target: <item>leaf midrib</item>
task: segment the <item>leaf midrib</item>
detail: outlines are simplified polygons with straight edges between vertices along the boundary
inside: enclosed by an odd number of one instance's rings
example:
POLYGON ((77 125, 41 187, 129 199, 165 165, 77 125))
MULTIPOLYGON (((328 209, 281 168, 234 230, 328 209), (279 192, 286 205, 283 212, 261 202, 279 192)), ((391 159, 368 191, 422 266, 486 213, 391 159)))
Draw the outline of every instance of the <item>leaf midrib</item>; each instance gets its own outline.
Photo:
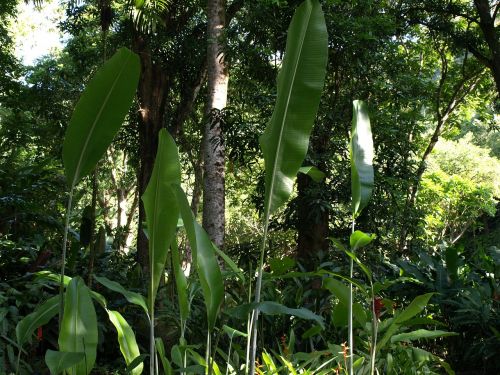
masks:
POLYGON ((281 154, 281 148, 286 119, 291 96, 295 82, 296 75, 301 55, 302 55, 305 36, 309 27, 309 23, 311 18, 312 12, 314 5, 312 5, 308 11, 307 22, 305 22, 305 26, 302 30, 301 34, 300 45, 298 56, 296 60, 293 72, 291 83, 289 87, 284 114, 281 122, 280 133, 279 135, 276 156, 274 160, 272 171, 272 175, 267 205, 266 210, 266 216, 269 217, 270 213, 272 199, 276 177, 276 172, 278 165, 278 155, 281 154))
POLYGON ((89 141, 92 136, 95 129, 96 125, 100 118, 104 110, 115 87, 125 68, 126 67, 131 56, 129 55, 126 59, 122 65, 120 70, 118 74, 114 80, 112 85, 106 96, 103 104, 100 108, 98 113, 92 125, 81 151, 80 155, 74 174, 72 182, 72 188, 75 186, 77 181, 78 181, 83 157, 86 152, 89 141))

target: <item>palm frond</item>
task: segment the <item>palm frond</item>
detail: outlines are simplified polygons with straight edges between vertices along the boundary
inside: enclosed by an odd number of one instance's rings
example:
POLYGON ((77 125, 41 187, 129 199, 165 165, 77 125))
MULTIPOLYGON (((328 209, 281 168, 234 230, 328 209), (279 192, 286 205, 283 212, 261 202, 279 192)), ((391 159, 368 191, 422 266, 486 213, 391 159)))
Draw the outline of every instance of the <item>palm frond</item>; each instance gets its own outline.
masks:
POLYGON ((129 0, 131 4, 131 17, 137 30, 146 33, 154 33, 158 25, 164 23, 162 16, 166 11, 172 0, 129 0))

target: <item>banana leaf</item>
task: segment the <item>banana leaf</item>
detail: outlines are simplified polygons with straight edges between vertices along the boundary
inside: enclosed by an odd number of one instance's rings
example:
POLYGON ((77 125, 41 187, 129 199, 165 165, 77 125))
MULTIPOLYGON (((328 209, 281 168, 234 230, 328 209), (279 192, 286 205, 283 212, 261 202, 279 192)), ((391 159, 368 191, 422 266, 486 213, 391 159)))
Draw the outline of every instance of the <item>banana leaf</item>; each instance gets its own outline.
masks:
POLYGON ((159 283, 161 278, 164 273, 165 264, 167 259, 169 247, 175 235, 178 221, 179 211, 175 197, 170 189, 170 185, 174 183, 180 184, 181 177, 179 157, 176 144, 168 132, 163 128, 159 133, 159 140, 156 158, 152 174, 147 187, 142 197, 146 214, 146 219, 149 237, 150 278, 151 277, 148 293, 148 298, 150 313, 152 313, 159 283))
POLYGON ((98 338, 96 314, 89 290, 80 277, 74 277, 67 286, 65 296, 64 315, 61 323, 61 327, 58 342, 60 352, 80 352, 85 354, 85 360, 77 364, 66 370, 69 375, 88 375, 91 371, 95 363, 98 338))
POLYGON ((120 48, 96 73, 85 89, 76 106, 66 132, 63 145, 63 159, 68 186, 72 187, 91 172, 104 153, 122 124, 135 95, 140 73, 140 64, 138 56, 126 48, 120 48))
POLYGON ((352 210, 353 216, 357 216, 367 204, 372 194, 374 182, 373 159, 374 151, 370 121, 366 104, 362 101, 356 99, 353 103, 353 114, 350 149, 351 169, 352 210))
POLYGON ((278 77, 277 99, 272 117, 259 141, 263 152, 265 163, 265 218, 277 210, 289 197, 292 191, 294 181, 307 152, 310 135, 319 104, 324 82, 328 52, 328 37, 323 13, 318 0, 306 0, 296 11, 289 28, 285 53, 282 67, 278 77))
POLYGON ((196 267, 202 288, 207 311, 208 326, 209 332, 213 331, 219 310, 223 300, 224 294, 224 284, 219 266, 215 254, 215 249, 206 232, 196 221, 191 211, 189 203, 185 194, 180 185, 172 185, 173 192, 175 192, 189 242, 193 252, 196 267))

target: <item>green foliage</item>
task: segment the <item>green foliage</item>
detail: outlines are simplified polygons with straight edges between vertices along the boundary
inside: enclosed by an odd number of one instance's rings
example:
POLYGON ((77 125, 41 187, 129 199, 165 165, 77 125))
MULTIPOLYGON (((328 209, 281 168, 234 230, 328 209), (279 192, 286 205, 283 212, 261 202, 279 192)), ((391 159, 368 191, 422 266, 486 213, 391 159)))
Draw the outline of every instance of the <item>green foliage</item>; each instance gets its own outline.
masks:
POLYGON ((28 315, 19 322, 16 327, 16 336, 18 345, 21 347, 29 340, 37 328, 45 325, 57 314, 60 300, 59 296, 56 296, 49 299, 38 307, 34 312, 28 315))
POLYGON ((322 10, 319 2, 307 0, 297 10, 289 28, 286 52, 278 79, 278 91, 276 104, 273 115, 260 140, 265 162, 266 176, 265 216, 272 214, 288 199, 292 191, 293 183, 307 151, 309 137, 317 110, 324 83, 325 70, 327 59, 327 33, 322 10))
POLYGON ((80 277, 74 277, 68 285, 65 297, 64 314, 62 318, 60 333, 58 341, 60 352, 75 352, 84 353, 84 360, 76 364, 67 370, 70 375, 88 375, 91 371, 95 364, 97 344, 98 338, 96 313, 91 298, 89 290, 80 277))
POLYGON ((75 186, 80 180, 91 172, 106 150, 113 139, 129 109, 136 90, 140 71, 139 57, 123 47, 98 71, 93 79, 87 84, 86 89, 79 100, 67 129, 63 147, 63 157, 67 181, 70 187, 75 186))
POLYGON ((350 146, 351 174, 352 213, 355 218, 367 204, 372 194, 374 181, 373 160, 373 142, 370 121, 367 106, 363 101, 357 100, 353 102, 353 115, 350 146))
POLYGON ((142 198, 146 213, 149 242, 149 251, 151 275, 150 288, 148 293, 149 305, 150 310, 153 311, 155 299, 159 283, 164 273, 165 264, 167 259, 169 247, 174 237, 176 230, 179 211, 175 195, 171 192, 170 184, 179 184, 181 178, 180 167, 177 148, 172 138, 166 130, 161 130, 159 136, 159 142, 156 160, 150 181, 142 198))
POLYGON ((46 363, 49 368, 51 375, 57 375, 61 373, 65 370, 74 366, 83 361, 85 357, 85 353, 81 352, 60 352, 51 350, 47 350, 45 355, 45 359, 46 363))
POLYGON ((495 157, 488 156, 488 150, 476 146, 471 143, 471 134, 457 142, 453 141, 441 141, 432 156, 428 172, 423 176, 422 187, 418 202, 425 215, 423 225, 424 235, 429 244, 434 246, 444 241, 449 244, 453 244, 460 240, 467 230, 477 228, 479 219, 482 215, 494 216, 498 199, 500 180, 496 171, 500 168, 500 161, 495 157))

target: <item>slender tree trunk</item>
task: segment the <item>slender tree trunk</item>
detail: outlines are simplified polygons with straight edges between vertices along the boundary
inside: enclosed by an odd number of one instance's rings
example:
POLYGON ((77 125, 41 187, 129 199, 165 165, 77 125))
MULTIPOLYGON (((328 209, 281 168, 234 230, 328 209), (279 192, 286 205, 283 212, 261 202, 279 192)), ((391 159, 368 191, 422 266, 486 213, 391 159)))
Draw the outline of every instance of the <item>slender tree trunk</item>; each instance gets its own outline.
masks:
POLYGON ((479 16, 479 24, 485 40, 491 53, 491 58, 490 63, 488 66, 492 73, 496 86, 499 97, 500 95, 500 49, 499 34, 495 26, 495 22, 500 5, 500 3, 497 3, 494 8, 492 14, 490 10, 490 2, 487 0, 474 0, 474 3, 479 16))
MULTIPOLYGON (((151 52, 146 43, 141 36, 136 36, 134 43, 134 49, 139 54, 141 62, 141 75, 139 83, 138 92, 140 110, 139 133, 139 144, 140 166, 138 176, 139 197, 141 197, 145 190, 150 179, 155 160, 158 143, 158 132, 164 126, 165 106, 165 101, 168 91, 168 78, 161 65, 153 62, 151 52)), ((144 270, 148 271, 148 241, 143 230, 143 224, 146 220, 144 207, 141 200, 139 203, 139 219, 137 243, 137 259, 144 270)))
POLYGON ((203 151, 204 149, 204 180, 203 203, 203 226, 216 246, 222 247, 224 243, 225 221, 225 175, 224 148, 221 122, 218 113, 226 106, 229 75, 224 60, 224 55, 222 51, 222 40, 225 23, 225 0, 209 0, 207 5, 208 23, 208 30, 207 34, 208 42, 207 56, 208 94, 206 112, 207 122, 205 126, 203 151))
POLYGON ((308 191, 315 182, 308 176, 300 173, 297 177, 298 193, 298 217, 297 230, 298 234, 297 259, 304 265, 307 270, 313 270, 315 261, 315 255, 319 250, 328 251, 328 242, 327 238, 329 233, 329 214, 327 210, 312 214, 312 208, 311 201, 315 198, 309 196, 308 191))

